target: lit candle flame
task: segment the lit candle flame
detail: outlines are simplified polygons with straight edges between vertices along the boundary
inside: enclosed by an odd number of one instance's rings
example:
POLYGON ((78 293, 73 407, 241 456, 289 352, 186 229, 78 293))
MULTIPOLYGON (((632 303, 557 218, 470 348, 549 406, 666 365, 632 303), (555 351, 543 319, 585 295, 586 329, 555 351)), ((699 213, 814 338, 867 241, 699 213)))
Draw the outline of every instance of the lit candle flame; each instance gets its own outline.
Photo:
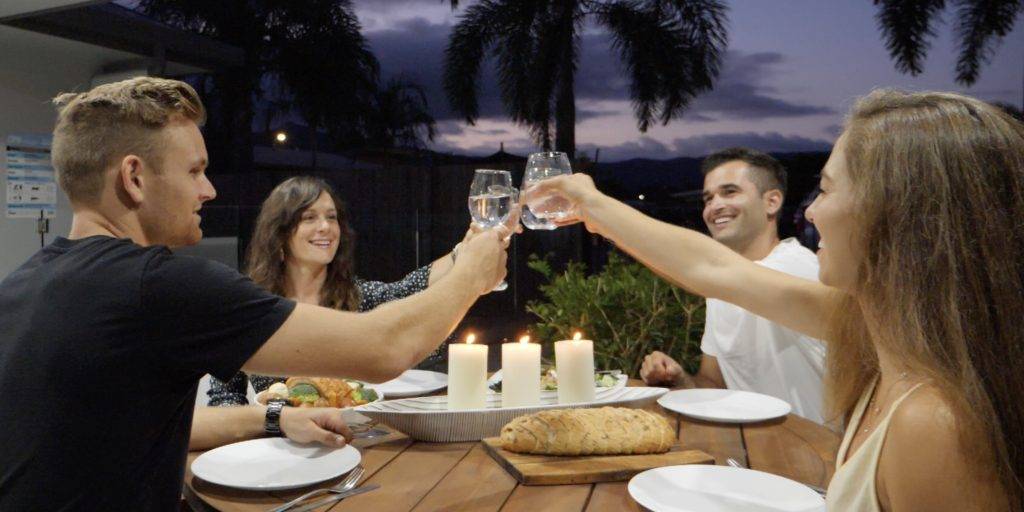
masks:
POLYGON ((519 343, 524 344, 526 344, 530 342, 530 336, 528 335, 524 335, 519 339, 519 343))
POLYGON ((476 338, 475 334, 472 334, 472 333, 467 335, 466 342, 468 344, 472 344, 474 343, 476 338))
POLYGON ((573 337, 573 341, 580 341, 582 337, 582 333, 579 331, 575 332, 575 333, 573 337))

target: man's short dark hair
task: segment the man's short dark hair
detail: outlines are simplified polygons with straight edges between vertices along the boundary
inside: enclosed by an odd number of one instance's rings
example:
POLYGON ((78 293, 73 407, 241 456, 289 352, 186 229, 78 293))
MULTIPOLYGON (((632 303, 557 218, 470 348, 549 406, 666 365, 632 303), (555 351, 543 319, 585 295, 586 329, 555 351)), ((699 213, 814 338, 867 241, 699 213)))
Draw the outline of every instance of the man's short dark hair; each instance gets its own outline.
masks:
POLYGON ((734 147, 722 150, 705 157, 701 165, 702 174, 705 176, 713 170, 725 163, 738 160, 747 163, 755 172, 751 173, 751 179, 762 194, 768 190, 779 189, 785 197, 787 186, 787 173, 784 166, 777 160, 768 154, 753 149, 741 147, 734 147))

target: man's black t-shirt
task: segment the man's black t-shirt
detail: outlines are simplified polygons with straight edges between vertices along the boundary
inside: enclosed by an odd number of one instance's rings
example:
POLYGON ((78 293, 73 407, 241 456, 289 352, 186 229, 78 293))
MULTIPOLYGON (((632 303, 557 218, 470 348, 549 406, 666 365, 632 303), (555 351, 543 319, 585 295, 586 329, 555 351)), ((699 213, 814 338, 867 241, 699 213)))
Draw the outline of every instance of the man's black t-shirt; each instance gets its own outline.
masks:
POLYGON ((269 294, 230 268, 208 260, 174 255, 164 246, 141 247, 128 240, 99 236, 76 240, 58 239, 0 282, 0 510, 176 510, 179 502, 198 380, 207 372, 225 380, 230 378, 284 322, 295 307, 294 302, 269 294))

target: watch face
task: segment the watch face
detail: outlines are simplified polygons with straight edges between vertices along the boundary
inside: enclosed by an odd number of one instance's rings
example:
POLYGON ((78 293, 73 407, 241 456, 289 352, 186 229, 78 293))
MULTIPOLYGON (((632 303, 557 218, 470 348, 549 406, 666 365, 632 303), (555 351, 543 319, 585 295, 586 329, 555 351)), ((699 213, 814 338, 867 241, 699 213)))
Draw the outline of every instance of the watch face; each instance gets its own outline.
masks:
POLYGON ((287 404, 286 400, 282 398, 272 398, 268 400, 267 401, 267 405, 274 404, 274 403, 287 404))

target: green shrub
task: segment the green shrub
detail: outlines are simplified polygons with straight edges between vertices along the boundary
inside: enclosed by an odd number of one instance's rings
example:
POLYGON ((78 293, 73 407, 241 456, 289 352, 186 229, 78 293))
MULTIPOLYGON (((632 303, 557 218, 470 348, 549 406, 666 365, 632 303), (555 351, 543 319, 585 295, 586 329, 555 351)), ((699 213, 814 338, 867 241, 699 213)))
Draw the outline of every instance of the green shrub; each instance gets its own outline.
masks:
POLYGON ((656 349, 673 356, 690 374, 697 370, 701 356, 700 341, 704 326, 705 300, 669 284, 627 256, 613 250, 609 254, 608 263, 601 272, 587 276, 585 264, 571 261, 563 273, 556 274, 546 259, 530 256, 528 266, 544 276, 548 282, 539 287, 546 300, 528 302, 526 309, 538 318, 532 329, 536 340, 550 343, 556 340, 571 339, 573 332, 578 329, 595 342, 595 363, 598 369, 620 369, 637 378, 644 356, 656 349))

